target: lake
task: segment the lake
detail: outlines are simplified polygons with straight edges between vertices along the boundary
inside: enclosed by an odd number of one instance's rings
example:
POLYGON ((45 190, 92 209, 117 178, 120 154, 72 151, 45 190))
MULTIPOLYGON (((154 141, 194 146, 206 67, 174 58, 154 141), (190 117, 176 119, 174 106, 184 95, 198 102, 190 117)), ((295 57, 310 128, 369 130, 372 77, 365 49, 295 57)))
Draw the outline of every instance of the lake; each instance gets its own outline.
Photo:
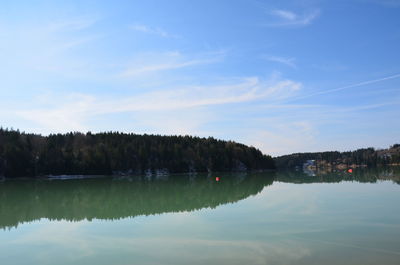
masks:
POLYGON ((360 168, 352 173, 307 173, 291 171, 280 172, 197 175, 185 175, 149 177, 106 177, 21 180, 4 180, 0 182, 0 252, 2 265, 15 264, 112 264, 116 265, 145 264, 338 264, 400 264, 400 172, 395 168, 369 170, 360 168))

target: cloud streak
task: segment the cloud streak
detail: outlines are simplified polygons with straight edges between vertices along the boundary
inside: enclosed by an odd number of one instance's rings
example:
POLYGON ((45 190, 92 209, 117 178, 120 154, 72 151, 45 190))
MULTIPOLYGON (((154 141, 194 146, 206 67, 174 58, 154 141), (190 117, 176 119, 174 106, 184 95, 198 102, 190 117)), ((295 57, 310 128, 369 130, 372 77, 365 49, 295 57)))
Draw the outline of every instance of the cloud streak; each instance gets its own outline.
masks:
POLYGON ((166 62, 162 62, 155 64, 151 64, 147 65, 130 67, 119 74, 120 77, 133 77, 156 72, 172 70, 184 68, 203 64, 207 64, 215 62, 215 60, 213 59, 199 59, 197 60, 175 61, 166 62))
MULTIPOLYGON (((193 117, 205 111, 197 108, 231 104, 236 104, 261 100, 266 100, 271 102, 291 96, 301 88, 301 84, 290 80, 283 80, 271 82, 267 81, 262 81, 256 77, 249 77, 236 80, 231 80, 230 84, 206 86, 200 86, 184 87, 176 89, 162 90, 141 94, 121 99, 105 100, 98 99, 93 96, 83 95, 75 95, 66 100, 55 107, 24 110, 16 111, 17 115, 25 119, 36 123, 51 131, 64 132, 74 130, 85 130, 87 127, 87 121, 100 115, 104 115, 120 113, 135 113, 139 112, 142 120, 154 113, 164 114, 168 112, 172 113, 177 111, 185 114, 189 120, 193 117)), ((174 119, 183 115, 172 115, 166 118, 165 123, 174 122, 174 119)), ((199 126, 190 122, 190 128, 196 128, 199 126)), ((180 131, 186 131, 180 122, 180 131)))
POLYGON ((155 53, 143 54, 138 57, 131 62, 127 68, 119 73, 118 76, 123 78, 136 77, 143 75, 146 75, 159 72, 181 69, 194 66, 216 63, 222 61, 225 55, 224 51, 206 54, 202 54, 195 57, 186 56, 178 52, 155 53))
POLYGON ((281 27, 288 26, 305 26, 309 25, 320 15, 320 11, 318 10, 314 10, 310 12, 303 14, 296 13, 292 11, 288 10, 278 9, 276 9, 272 11, 271 10, 270 14, 278 19, 277 20, 277 21, 268 25, 271 26, 281 27))
POLYGON ((217 105, 246 102, 270 97, 270 100, 276 100, 281 98, 285 98, 301 88, 301 84, 290 80, 283 80, 272 84, 268 84, 255 77, 241 79, 238 84, 206 86, 188 87, 179 89, 164 91, 158 91, 133 97, 122 101, 114 102, 106 102, 102 104, 100 111, 105 109, 111 111, 119 112, 132 111, 158 111, 182 109, 213 105, 217 105))
POLYGON ((250 145, 256 146, 265 153, 276 155, 291 153, 294 150, 306 149, 315 146, 316 136, 318 135, 318 131, 314 124, 303 117, 301 118, 304 120, 289 120, 283 123, 273 119, 272 121, 263 121, 270 125, 264 129, 255 130, 251 133, 246 133, 242 141, 250 145))
POLYGON ((82 18, 72 18, 65 20, 59 21, 55 21, 51 23, 48 24, 46 28, 48 32, 55 32, 76 31, 81 31, 89 28, 93 26, 98 20, 97 18, 86 18, 80 17, 82 18))
POLYGON ((295 63, 295 58, 291 58, 275 56, 265 56, 266 60, 273 62, 277 62, 278 63, 283 64, 292 68, 297 68, 296 64, 295 63))
POLYGON ((145 25, 141 24, 138 24, 130 26, 130 30, 131 29, 135 31, 149 34, 156 35, 160 37, 167 38, 177 38, 178 36, 171 34, 161 28, 157 27, 152 27, 145 25))
POLYGON ((62 20, 43 21, 27 24, 17 25, 11 24, 3 30, 2 34, 5 40, 0 43, 0 50, 4 50, 1 60, 10 62, 6 69, 11 72, 27 75, 36 71, 35 77, 44 76, 48 79, 48 74, 56 74, 59 76, 82 76, 89 71, 89 63, 86 58, 82 57, 79 49, 84 49, 90 46, 96 45, 95 41, 103 36, 93 32, 93 28, 99 19, 93 18, 71 18, 62 20))
POLYGON ((321 91, 302 96, 296 98, 293 100, 297 100, 312 97, 319 95, 322 95, 336 92, 344 90, 351 88, 359 87, 384 81, 393 79, 400 78, 400 74, 396 74, 394 75, 393 75, 377 79, 370 80, 361 82, 354 84, 349 85, 337 88, 326 90, 321 91))

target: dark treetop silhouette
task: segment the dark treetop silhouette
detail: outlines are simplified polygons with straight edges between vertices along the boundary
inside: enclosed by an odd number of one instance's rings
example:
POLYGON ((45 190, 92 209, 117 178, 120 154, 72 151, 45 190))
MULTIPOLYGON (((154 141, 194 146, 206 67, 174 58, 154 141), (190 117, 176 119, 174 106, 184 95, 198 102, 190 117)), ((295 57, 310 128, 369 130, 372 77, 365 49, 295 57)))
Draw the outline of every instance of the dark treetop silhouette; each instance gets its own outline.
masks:
POLYGON ((175 136, 141 135, 113 132, 93 134, 71 133, 45 136, 23 133, 13 130, 0 129, 0 176, 11 177, 29 177, 47 175, 89 175, 161 173, 235 171, 242 171, 274 168, 274 160, 269 156, 263 154, 255 148, 230 141, 223 141, 212 138, 203 138, 187 136, 175 136))
POLYGON ((365 166, 372 167, 390 165, 400 165, 400 144, 395 144, 387 149, 383 149, 377 150, 373 148, 364 148, 353 151, 343 152, 334 151, 306 153, 297 153, 275 157, 275 163, 278 168, 289 168, 302 167, 307 160, 315 160, 316 164, 316 167, 325 167, 352 166, 365 166))

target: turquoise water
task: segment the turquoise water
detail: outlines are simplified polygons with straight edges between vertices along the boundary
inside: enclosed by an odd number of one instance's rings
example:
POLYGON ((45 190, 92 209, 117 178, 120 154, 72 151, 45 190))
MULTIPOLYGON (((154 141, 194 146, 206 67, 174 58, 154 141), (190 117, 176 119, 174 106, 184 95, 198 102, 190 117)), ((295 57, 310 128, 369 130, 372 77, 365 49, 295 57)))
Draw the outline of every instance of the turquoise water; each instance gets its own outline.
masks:
POLYGON ((309 175, 299 172, 277 172, 250 174, 187 175, 149 178, 142 177, 73 179, 9 180, 0 182, 0 246, 1 264, 225 264, 400 264, 400 175, 393 169, 356 171, 352 174, 337 173, 309 175))

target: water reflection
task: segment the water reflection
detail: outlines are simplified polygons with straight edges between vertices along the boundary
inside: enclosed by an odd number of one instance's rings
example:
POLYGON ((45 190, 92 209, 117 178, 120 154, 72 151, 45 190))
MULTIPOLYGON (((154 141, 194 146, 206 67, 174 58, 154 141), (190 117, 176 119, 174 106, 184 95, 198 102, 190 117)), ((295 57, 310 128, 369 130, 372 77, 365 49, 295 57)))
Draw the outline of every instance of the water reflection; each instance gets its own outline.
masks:
POLYGON ((147 178, 113 178, 109 177, 97 178, 58 180, 50 179, 34 180, 10 180, 0 183, 0 228, 12 227, 24 222, 45 218, 52 220, 62 220, 77 221, 85 219, 117 219, 142 215, 149 215, 173 212, 190 211, 208 207, 214 208, 222 204, 232 203, 259 193, 264 187, 273 183, 273 173, 246 175, 242 174, 226 175, 217 175, 220 179, 216 181, 214 176, 199 175, 195 176, 174 176, 151 179, 147 178))
POLYGON ((374 170, 354 170, 352 174, 341 172, 317 172, 312 176, 299 172, 276 172, 247 174, 161 176, 157 178, 104 178, 53 180, 8 180, 0 183, 0 246, 1 264, 25 264, 29 265, 64 264, 100 265, 113 264, 219 264, 269 264, 273 265, 288 264, 318 264, 335 265, 378 264, 397 265, 400 257, 400 194, 399 175, 395 168, 374 170), (8 229, 24 222, 30 222, 13 229, 8 229))
POLYGON ((356 170, 351 174, 343 172, 316 172, 313 177, 303 172, 287 171, 245 174, 220 174, 212 176, 202 175, 163 176, 154 178, 138 177, 113 178, 109 177, 98 178, 55 179, 26 180, 9 180, 0 182, 0 228, 6 228, 15 227, 19 224, 45 218, 52 220, 63 220, 74 221, 98 219, 118 219, 143 215, 151 215, 172 212, 192 211, 204 208, 214 208, 222 204, 233 203, 258 193, 275 181, 293 183, 332 183, 344 181, 352 181, 373 183, 382 180, 391 180, 400 185, 400 175, 398 167, 387 169, 362 169, 356 170), (220 181, 215 181, 218 176, 220 181))
POLYGON ((378 181, 386 180, 390 180, 400 185, 400 167, 388 167, 386 168, 361 168, 355 169, 350 173, 344 170, 342 171, 309 171, 311 170, 303 171, 280 171, 276 174, 274 179, 277 181, 291 183, 338 183, 344 181, 354 181, 362 183, 375 183, 378 181))

